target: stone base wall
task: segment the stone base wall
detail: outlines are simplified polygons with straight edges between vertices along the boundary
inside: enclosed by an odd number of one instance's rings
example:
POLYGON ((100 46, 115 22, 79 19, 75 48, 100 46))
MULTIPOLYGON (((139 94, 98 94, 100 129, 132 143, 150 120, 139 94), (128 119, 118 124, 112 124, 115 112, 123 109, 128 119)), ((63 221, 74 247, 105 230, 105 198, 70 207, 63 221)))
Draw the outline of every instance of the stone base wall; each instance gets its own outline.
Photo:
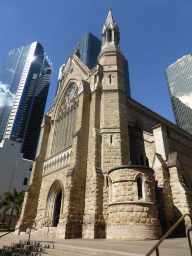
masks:
POLYGON ((107 239, 130 240, 137 240, 156 239, 160 238, 161 234, 161 227, 159 221, 157 218, 156 204, 152 203, 139 203, 130 203, 124 204, 126 203, 110 205, 109 207, 110 211, 109 216, 109 220, 107 226, 106 237, 107 239))
POLYGON ((122 223, 124 224, 111 224, 107 225, 106 239, 128 240, 146 240, 159 239, 161 236, 161 229, 159 225, 155 225, 137 224, 126 224, 122 223))

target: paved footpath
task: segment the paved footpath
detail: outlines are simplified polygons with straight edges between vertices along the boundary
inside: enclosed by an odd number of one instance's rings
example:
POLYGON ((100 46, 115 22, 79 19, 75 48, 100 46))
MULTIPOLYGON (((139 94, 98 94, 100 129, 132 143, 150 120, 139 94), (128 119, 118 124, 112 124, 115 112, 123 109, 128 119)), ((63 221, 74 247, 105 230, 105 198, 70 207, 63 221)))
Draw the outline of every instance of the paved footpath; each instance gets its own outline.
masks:
MULTIPOLYGON (((117 255, 117 252, 122 253, 131 253, 128 255, 140 256, 144 255, 156 244, 157 240, 141 241, 128 241, 116 240, 96 239, 92 240, 86 239, 56 239, 46 238, 31 236, 31 241, 36 241, 58 245, 74 247, 79 248, 77 247, 101 250, 104 252, 107 250, 113 251, 111 255, 117 255)), ((159 256, 190 256, 189 246, 187 238, 170 238, 172 239, 167 239, 160 245, 159 250, 159 256)), ((18 236, 11 234, 8 235, 0 239, 0 249, 5 245, 9 245, 20 240, 27 240, 29 235, 24 235, 18 236)), ((156 256, 156 253, 151 254, 156 256)), ((0 237, 1 235, 4 233, 0 233, 0 237)), ((92 255, 94 254, 89 254, 92 255)))

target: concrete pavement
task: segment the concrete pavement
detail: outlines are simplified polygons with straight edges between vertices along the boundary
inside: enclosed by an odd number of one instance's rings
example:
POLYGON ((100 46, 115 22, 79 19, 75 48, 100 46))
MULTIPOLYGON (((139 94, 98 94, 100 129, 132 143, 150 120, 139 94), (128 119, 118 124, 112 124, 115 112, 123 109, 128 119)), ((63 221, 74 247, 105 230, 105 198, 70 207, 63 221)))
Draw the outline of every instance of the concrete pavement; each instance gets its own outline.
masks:
MULTIPOLYGON (((54 239, 38 237, 31 236, 31 241, 36 241, 44 243, 48 243, 54 246, 55 249, 60 248, 64 251, 66 248, 77 252, 85 248, 86 253, 88 251, 91 253, 85 255, 135 255, 133 256, 145 255, 155 244, 158 240, 142 241, 129 241, 115 240, 97 239, 93 240, 83 239, 58 239, 52 238, 54 239), (96 254, 97 251, 100 254, 96 254)), ((172 239, 167 239, 161 244, 159 248, 159 252, 160 256, 190 256, 189 246, 187 238, 170 238, 172 239)), ((28 235, 24 235, 18 236, 11 234, 8 235, 0 239, 0 249, 5 245, 10 245, 11 243, 15 243, 21 240, 28 240, 28 235)), ((0 233, 1 236, 4 233, 0 233)), ((78 256, 78 253, 74 254, 78 256)), ((156 255, 154 252, 152 255, 156 255)), ((62 255, 67 255, 66 253, 62 255)))

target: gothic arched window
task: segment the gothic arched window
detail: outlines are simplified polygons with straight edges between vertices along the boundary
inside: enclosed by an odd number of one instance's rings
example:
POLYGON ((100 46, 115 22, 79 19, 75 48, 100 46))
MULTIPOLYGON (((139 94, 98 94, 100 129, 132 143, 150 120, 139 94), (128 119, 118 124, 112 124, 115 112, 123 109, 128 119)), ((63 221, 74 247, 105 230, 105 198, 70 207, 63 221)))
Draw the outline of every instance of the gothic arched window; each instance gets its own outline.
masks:
POLYGON ((138 195, 138 199, 141 199, 143 197, 142 194, 142 181, 141 177, 138 177, 137 180, 137 185, 138 195))
POLYGON ((110 28, 109 33, 109 42, 112 42, 112 30, 110 28))

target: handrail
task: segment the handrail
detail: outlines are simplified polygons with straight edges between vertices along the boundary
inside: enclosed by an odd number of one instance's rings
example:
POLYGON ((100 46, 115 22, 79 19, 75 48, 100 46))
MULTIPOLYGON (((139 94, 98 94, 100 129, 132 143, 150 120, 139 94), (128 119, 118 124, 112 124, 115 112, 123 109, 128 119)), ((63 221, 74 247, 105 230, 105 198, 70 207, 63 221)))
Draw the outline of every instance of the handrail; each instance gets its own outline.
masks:
POLYGON ((36 221, 29 221, 24 223, 18 227, 18 228, 8 232, 5 234, 0 236, 0 240, 1 238, 1 237, 5 236, 19 229, 21 229, 19 228, 25 226, 29 223, 35 223, 36 226, 36 222, 40 220, 48 217, 48 218, 50 217, 46 216, 44 217, 43 217, 39 219, 36 221))
MULTIPOLYGON (((30 240, 31 230, 36 228, 36 223, 34 220, 35 227, 30 228, 29 236, 28 241, 29 243, 30 240)), ((47 220, 47 224, 49 224, 51 219, 50 217, 47 216, 43 218, 45 218, 47 217, 50 219, 47 220)), ((56 216, 56 217, 52 219, 52 221, 58 217, 61 215, 56 216)), ((49 225, 48 228, 48 232, 47 235, 49 232, 49 225)))
MULTIPOLYGON (((170 229, 168 231, 153 247, 152 248, 145 256, 150 256, 157 248, 157 254, 158 252, 158 247, 171 233, 184 219, 187 215, 190 217, 191 220, 191 215, 189 213, 185 213, 170 229)), ((191 246, 189 243, 189 245, 191 251, 191 246)), ((188 233, 187 231, 187 237, 188 235, 189 231, 188 233)), ((189 237, 188 238, 189 240, 189 237)))
MULTIPOLYGON (((28 241, 30 240, 30 236, 31 232, 32 229, 36 228, 36 224, 38 223, 35 223, 42 219, 48 218, 49 219, 47 222, 48 224, 48 221, 50 221, 50 217, 48 216, 44 216, 46 217, 43 217, 35 221, 36 220, 32 221, 29 221, 24 223, 18 227, 18 228, 8 232, 7 233, 0 236, 0 240, 1 238, 1 237, 5 236, 19 229, 20 229, 20 227, 26 226, 29 222, 30 224, 33 223, 35 224, 35 227, 30 228, 29 236, 28 241)), ((52 219, 53 220, 60 216, 59 214, 58 216, 52 219)), ((25 229, 28 229, 29 225, 28 227, 25 229)))

